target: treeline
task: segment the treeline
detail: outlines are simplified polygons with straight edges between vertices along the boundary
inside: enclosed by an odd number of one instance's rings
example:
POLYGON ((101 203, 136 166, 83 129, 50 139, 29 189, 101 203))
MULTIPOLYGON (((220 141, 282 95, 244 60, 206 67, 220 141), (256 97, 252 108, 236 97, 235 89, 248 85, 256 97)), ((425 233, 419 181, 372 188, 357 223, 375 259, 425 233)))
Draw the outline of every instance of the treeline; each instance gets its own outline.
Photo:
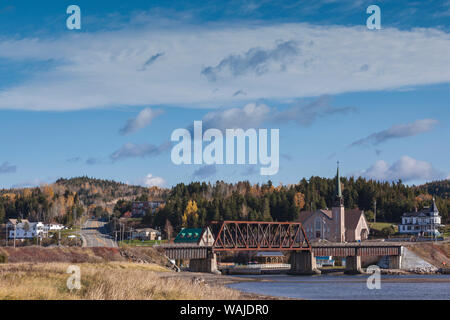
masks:
POLYGON ((77 194, 56 185, 50 185, 33 188, 4 190, 0 190, 0 222, 9 219, 27 219, 31 221, 54 222, 62 223, 66 225, 70 225, 80 217, 84 212, 84 208, 80 202, 77 194))
MULTIPOLYGON (((214 184, 194 182, 187 185, 181 183, 172 188, 167 198, 166 205, 154 215, 146 217, 147 221, 158 227, 164 228, 168 221, 177 230, 183 227, 200 227, 213 220, 288 221, 296 220, 301 210, 311 210, 331 208, 334 200, 336 180, 327 178, 312 177, 308 180, 303 179, 296 185, 274 187, 272 183, 252 185, 248 182, 239 182, 235 184, 228 184, 220 180, 214 184)), ((364 211, 370 222, 373 218, 376 200, 377 221, 400 222, 402 213, 421 209, 426 206, 431 205, 433 194, 430 190, 406 185, 399 181, 391 183, 374 181, 361 178, 341 178, 342 189, 346 208, 359 208, 364 211)), ((444 221, 447 220, 450 209, 450 199, 436 196, 436 202, 444 221)))

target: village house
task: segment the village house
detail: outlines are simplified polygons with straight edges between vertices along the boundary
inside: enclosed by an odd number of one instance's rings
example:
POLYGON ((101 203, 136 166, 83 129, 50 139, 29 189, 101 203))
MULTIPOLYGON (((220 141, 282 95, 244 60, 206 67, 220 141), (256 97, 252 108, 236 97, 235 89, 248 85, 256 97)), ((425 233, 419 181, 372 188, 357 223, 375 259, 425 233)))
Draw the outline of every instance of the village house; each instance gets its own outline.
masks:
POLYGON ((132 232, 131 237, 132 240, 136 239, 141 240, 157 240, 158 238, 161 234, 159 231, 152 228, 138 228, 140 229, 136 229, 132 232))
POLYGON ((7 223, 7 229, 9 232, 8 237, 11 239, 30 239, 34 238, 38 236, 43 237, 45 233, 44 226, 43 222, 30 222, 24 218, 20 222, 16 219, 9 219, 7 223))
POLYGON ((214 238, 211 231, 209 227, 203 229, 199 228, 183 228, 180 232, 176 237, 174 241, 176 243, 183 243, 196 244, 202 246, 212 246, 214 243, 214 238))
POLYGON ((321 209, 314 211, 301 211, 297 221, 301 222, 308 238, 312 241, 325 240, 335 242, 350 242, 363 241, 367 239, 369 234, 369 227, 363 210, 357 209, 348 209, 344 208, 344 201, 341 188, 339 170, 339 166, 337 169, 336 190, 334 204, 331 210, 325 209, 321 209))
POLYGON ((433 197, 433 202, 431 206, 425 207, 419 211, 410 212, 402 214, 402 222, 399 226, 399 233, 405 234, 428 235, 432 236, 439 235, 438 227, 441 227, 441 216, 439 215, 439 211, 433 197))

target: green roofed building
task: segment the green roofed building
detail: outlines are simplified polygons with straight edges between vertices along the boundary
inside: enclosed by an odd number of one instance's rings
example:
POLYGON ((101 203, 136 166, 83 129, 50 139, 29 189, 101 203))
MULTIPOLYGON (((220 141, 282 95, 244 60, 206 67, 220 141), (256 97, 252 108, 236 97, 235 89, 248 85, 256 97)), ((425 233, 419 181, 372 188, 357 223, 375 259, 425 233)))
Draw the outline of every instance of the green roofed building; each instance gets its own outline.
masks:
POLYGON ((186 243, 202 245, 206 245, 208 246, 213 245, 214 239, 211 232, 209 228, 202 229, 200 228, 183 228, 180 232, 176 237, 174 241, 176 243, 186 243))

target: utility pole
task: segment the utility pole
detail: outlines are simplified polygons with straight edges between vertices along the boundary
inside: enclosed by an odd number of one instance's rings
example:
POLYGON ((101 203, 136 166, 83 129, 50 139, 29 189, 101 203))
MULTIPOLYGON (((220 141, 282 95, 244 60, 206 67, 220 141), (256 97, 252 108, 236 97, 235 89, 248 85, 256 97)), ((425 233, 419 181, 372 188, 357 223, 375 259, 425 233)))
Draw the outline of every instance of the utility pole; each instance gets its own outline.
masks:
POLYGON ((7 248, 8 244, 8 223, 6 223, 5 228, 5 245, 7 248))
POLYGON ((374 224, 376 221, 376 211, 377 207, 376 209, 377 202, 375 198, 374 203, 374 224))
POLYGON ((14 249, 16 246, 16 233, 17 221, 14 225, 14 249))

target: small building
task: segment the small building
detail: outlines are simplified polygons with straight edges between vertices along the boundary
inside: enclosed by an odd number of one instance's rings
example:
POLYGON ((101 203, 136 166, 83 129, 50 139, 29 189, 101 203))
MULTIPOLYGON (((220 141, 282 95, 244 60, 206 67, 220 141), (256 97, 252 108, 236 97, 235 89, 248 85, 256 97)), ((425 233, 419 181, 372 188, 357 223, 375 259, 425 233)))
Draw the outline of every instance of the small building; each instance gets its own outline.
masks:
POLYGON ((317 267, 321 267, 334 266, 335 262, 335 260, 331 257, 333 256, 320 256, 316 257, 316 263, 317 267))
POLYGON ((264 251, 262 252, 258 252, 256 255, 256 259, 259 263, 266 264, 278 264, 285 263, 285 257, 282 252, 274 252, 264 251))
POLYGON ((160 233, 159 231, 152 228, 140 228, 133 231, 131 237, 132 239, 147 240, 156 240, 160 233))
POLYGON ((402 214, 402 222, 399 226, 399 233, 405 234, 426 235, 432 236, 439 235, 438 227, 441 227, 441 216, 439 215, 439 211, 433 197, 433 201, 431 206, 425 207, 419 211, 410 212, 402 214))
POLYGON ((211 231, 209 227, 203 229, 199 228, 183 228, 180 232, 176 237, 174 241, 176 243, 183 243, 196 244, 202 246, 212 246, 214 243, 214 238, 211 231))
POLYGON ((43 222, 30 222, 26 219, 22 219, 20 222, 16 219, 9 219, 7 223, 7 230, 9 231, 8 236, 11 239, 30 239, 34 238, 38 236, 43 237, 45 234, 45 230, 43 222))

